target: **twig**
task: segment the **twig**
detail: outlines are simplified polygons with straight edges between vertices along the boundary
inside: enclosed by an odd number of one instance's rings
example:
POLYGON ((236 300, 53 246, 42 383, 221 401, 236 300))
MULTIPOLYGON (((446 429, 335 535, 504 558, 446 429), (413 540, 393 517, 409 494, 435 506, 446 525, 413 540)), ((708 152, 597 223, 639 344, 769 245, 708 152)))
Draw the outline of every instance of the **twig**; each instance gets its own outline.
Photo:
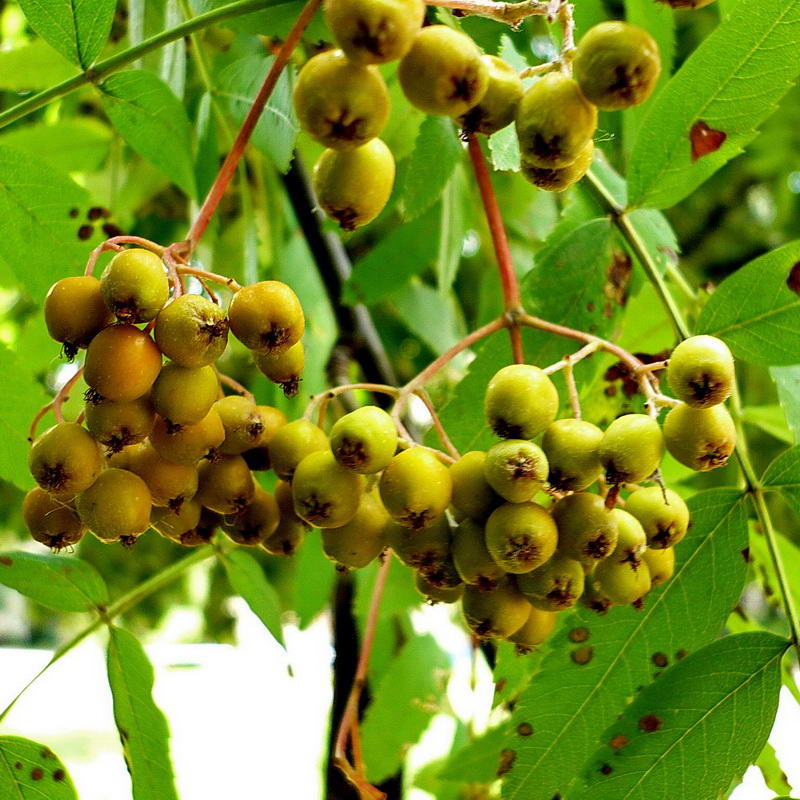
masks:
POLYGON ((126 244, 135 244, 149 250, 159 256, 163 256, 165 248, 150 240, 141 237, 124 235, 110 238, 102 243, 92 250, 86 264, 84 275, 88 277, 92 275, 98 259, 105 252, 112 250, 119 252, 124 249, 121 245, 126 244))
MULTIPOLYGON (((337 396, 348 392, 361 390, 387 395, 396 398, 400 390, 395 387, 384 384, 368 383, 356 383, 354 384, 345 384, 330 388, 326 391, 311 397, 304 413, 305 419, 311 419, 318 408, 322 410, 323 403, 326 409, 328 402, 337 396)), ((324 413, 321 418, 324 419, 324 413)))
MULTIPOLYGON (((425 0, 426 4, 460 11, 466 14, 488 18, 514 26, 530 16, 549 16, 552 12, 553 0, 546 2, 537 2, 537 0, 528 0, 524 2, 510 3, 499 3, 492 0, 425 0)), ((561 0, 555 0, 556 6, 561 0)))
POLYGON ((255 395, 239 382, 227 375, 221 372, 214 366, 214 370, 220 383, 225 385, 232 389, 237 393, 247 398, 253 402, 255 402, 255 395))
POLYGON ((574 418, 580 420, 582 415, 579 395, 575 379, 572 362, 568 360, 564 368, 564 375, 568 393, 570 404, 574 418))
POLYGON ((216 283, 224 286, 232 292, 236 292, 241 289, 241 285, 232 278, 181 264, 178 264, 177 270, 180 275, 186 275, 195 277, 202 282, 206 281, 216 283))
POLYGON ((420 388, 413 393, 423 401, 431 417, 434 428, 442 443, 453 458, 457 460, 461 457, 460 453, 453 443, 446 431, 426 390, 420 388))

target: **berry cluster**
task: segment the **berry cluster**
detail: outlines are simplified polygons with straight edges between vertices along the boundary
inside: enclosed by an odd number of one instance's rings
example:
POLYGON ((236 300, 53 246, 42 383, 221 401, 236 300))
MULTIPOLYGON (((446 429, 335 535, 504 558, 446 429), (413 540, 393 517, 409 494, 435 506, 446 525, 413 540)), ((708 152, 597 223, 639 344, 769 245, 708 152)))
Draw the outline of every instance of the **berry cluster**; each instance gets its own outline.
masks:
POLYGON ((60 421, 33 441, 28 464, 37 485, 24 499, 23 516, 34 539, 56 550, 77 543, 88 528, 101 541, 131 544, 151 526, 162 535, 186 545, 205 543, 221 524, 235 541, 262 544, 279 533, 280 514, 275 499, 260 488, 250 472, 269 466, 267 446, 276 430, 287 422, 282 412, 239 395, 224 396, 214 364, 226 348, 229 330, 253 353, 260 371, 290 394, 296 391, 303 367, 304 312, 294 292, 283 283, 268 280, 237 290, 226 313, 217 303, 199 294, 182 294, 179 280, 173 296, 162 258, 145 248, 120 249, 98 279, 90 275, 61 279, 49 291, 44 308, 47 329, 70 359, 86 349, 82 375, 88 387, 82 423, 60 421))

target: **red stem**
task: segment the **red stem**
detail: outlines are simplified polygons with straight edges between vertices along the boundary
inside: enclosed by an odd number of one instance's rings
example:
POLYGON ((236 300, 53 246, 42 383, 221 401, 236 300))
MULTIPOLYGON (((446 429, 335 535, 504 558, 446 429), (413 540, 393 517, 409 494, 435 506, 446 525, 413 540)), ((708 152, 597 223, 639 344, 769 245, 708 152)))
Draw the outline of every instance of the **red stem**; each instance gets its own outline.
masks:
MULTIPOLYGON (((502 218, 480 142, 474 134, 469 134, 467 138, 468 147, 473 169, 479 189, 493 243, 500 275, 504 300, 505 311, 519 311, 522 305, 519 285, 515 271, 502 218)), ((518 326, 512 325, 509 329, 515 363, 524 363, 521 333, 518 326)))
POLYGON ((255 127, 283 70, 288 62, 294 49, 317 10, 322 0, 308 0, 279 50, 263 83, 209 192, 187 236, 187 257, 195 248, 205 231, 226 189, 236 170, 255 127))

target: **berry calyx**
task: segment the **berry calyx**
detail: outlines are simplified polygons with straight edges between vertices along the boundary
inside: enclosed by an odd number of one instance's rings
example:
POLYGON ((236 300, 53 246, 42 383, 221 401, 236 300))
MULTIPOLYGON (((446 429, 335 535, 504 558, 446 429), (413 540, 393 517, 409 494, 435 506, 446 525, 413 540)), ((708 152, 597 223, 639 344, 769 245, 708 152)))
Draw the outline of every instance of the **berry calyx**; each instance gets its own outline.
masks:
POLYGON ((225 439, 219 448, 219 452, 229 455, 238 455, 257 445, 263 433, 263 425, 260 414, 253 400, 239 395, 229 395, 215 402, 213 406, 219 414, 225 433, 225 439))
POLYGON ((591 166, 594 156, 594 142, 590 139, 579 153, 575 161, 565 167, 557 168, 535 166, 522 162, 521 167, 522 175, 532 184, 543 190, 553 192, 562 192, 583 178, 591 166))
POLYGON ((95 403, 90 402, 85 405, 85 417, 86 425, 93 437, 111 453, 119 453, 124 447, 141 442, 151 433, 155 420, 155 413, 150 398, 146 395, 131 401, 118 402, 102 399, 95 403))
POLYGON ((486 546, 493 559, 507 572, 517 574, 529 572, 542 565, 552 557, 558 542, 558 531, 555 523, 549 513, 541 506, 532 502, 523 503, 506 503, 495 510, 489 517, 486 524, 486 546))
POLYGON ((611 512, 617 524, 619 534, 616 548, 610 557, 620 562, 625 562, 636 566, 640 563, 648 543, 645 531, 638 519, 631 512, 615 507, 611 512))
POLYGON ((274 496, 256 484, 254 494, 249 504, 235 516, 223 518, 222 529, 231 540, 238 544, 245 546, 256 546, 264 543, 275 533, 280 521, 280 512, 274 496))
POLYGON ((180 464, 192 465, 201 459, 214 457, 225 436, 225 431, 219 414, 213 406, 200 422, 193 425, 186 425, 176 428, 163 418, 158 417, 150 434, 150 441, 157 452, 163 459, 180 464))
POLYGON ((449 558, 451 550, 451 535, 450 524, 446 515, 442 514, 423 529, 415 530, 394 521, 388 522, 385 529, 386 540, 401 562, 409 567, 426 573, 434 571, 449 558))
POLYGON ((488 483, 496 493, 509 502, 520 503, 531 500, 537 492, 542 489, 547 478, 549 468, 546 456, 540 447, 531 441, 519 439, 508 439, 495 445, 488 451, 484 465, 484 474, 488 483))
POLYGON ((415 574, 415 588, 425 599, 429 604, 434 605, 438 603, 452 604, 457 602, 461 599, 465 586, 461 584, 451 587, 442 587, 436 586, 426 579, 422 573, 415 574))
POLYGON ((256 353, 255 359, 258 369, 271 381, 281 387, 286 397, 293 397, 297 393, 305 365, 305 350, 302 342, 297 342, 286 350, 275 355, 262 353, 256 353))

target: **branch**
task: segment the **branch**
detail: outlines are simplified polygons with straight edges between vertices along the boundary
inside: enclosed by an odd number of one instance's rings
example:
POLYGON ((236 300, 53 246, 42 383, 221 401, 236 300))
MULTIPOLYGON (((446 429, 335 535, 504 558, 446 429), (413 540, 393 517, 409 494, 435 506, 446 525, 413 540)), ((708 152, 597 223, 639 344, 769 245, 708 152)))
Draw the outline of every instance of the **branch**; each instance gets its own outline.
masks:
POLYGON ((147 54, 215 23, 264 9, 264 0, 238 0, 228 4, 199 15, 188 21, 153 36, 102 61, 98 62, 92 67, 50 88, 32 96, 0 114, 0 128, 18 120, 40 108, 90 83, 96 84, 109 75, 134 62, 147 54))
POLYGON ((499 3, 492 0, 425 0, 427 5, 442 7, 464 12, 464 15, 472 15, 484 17, 515 26, 527 18, 533 16, 547 16, 550 22, 553 18, 553 3, 534 0, 512 3, 503 2, 499 3))

